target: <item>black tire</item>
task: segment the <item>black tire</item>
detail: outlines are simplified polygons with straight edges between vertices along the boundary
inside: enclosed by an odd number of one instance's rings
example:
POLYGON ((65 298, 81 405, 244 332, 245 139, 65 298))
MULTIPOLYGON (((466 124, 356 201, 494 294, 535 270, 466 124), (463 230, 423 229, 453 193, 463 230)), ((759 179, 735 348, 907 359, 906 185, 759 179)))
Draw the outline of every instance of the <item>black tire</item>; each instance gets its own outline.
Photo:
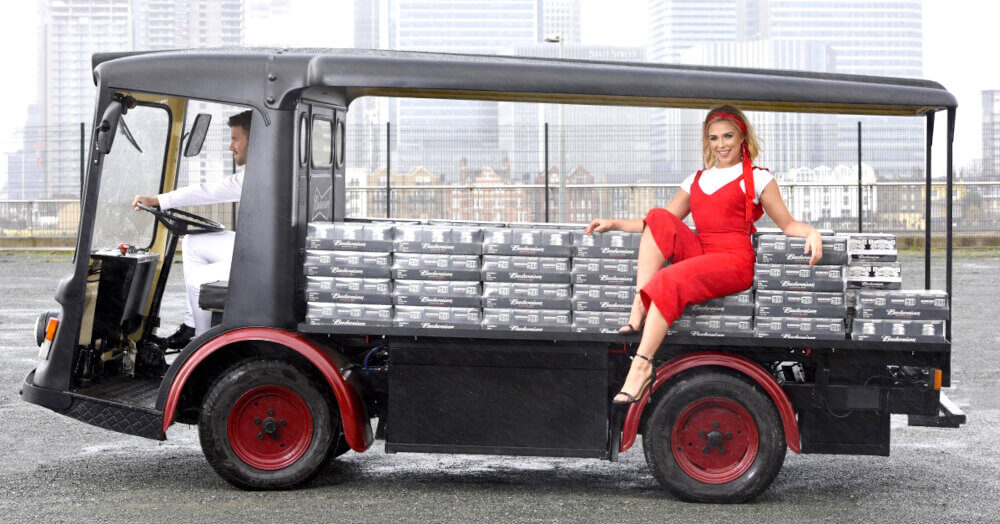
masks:
POLYGON ((643 447, 648 466, 659 483, 674 496, 684 501, 713 503, 740 503, 753 499, 770 486, 782 466, 786 452, 784 431, 778 411, 766 392, 746 378, 726 371, 713 369, 693 371, 673 381, 664 392, 654 397, 655 408, 648 419, 643 436, 643 447), (757 445, 752 444, 755 431, 757 445))
POLYGON ((276 360, 250 360, 236 364, 221 374, 211 386, 203 402, 198 422, 201 447, 208 462, 217 473, 234 486, 250 490, 289 489, 305 483, 318 473, 328 461, 335 444, 342 439, 336 408, 328 389, 311 380, 309 375, 290 363, 276 360), (262 427, 256 435, 251 433, 262 427))

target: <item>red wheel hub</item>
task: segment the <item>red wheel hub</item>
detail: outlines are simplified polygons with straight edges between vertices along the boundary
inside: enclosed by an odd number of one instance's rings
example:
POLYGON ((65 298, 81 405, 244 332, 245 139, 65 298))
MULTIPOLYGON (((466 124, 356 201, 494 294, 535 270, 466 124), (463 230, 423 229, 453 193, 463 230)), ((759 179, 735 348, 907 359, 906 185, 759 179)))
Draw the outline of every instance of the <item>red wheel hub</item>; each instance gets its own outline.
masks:
POLYGON ((236 455, 247 464, 260 470, 276 470, 289 466, 302 457, 311 443, 313 432, 313 420, 311 412, 303 399, 295 392, 285 387, 276 385, 266 385, 253 388, 243 394, 234 404, 228 416, 227 431, 230 444, 236 455))
POLYGON ((748 411, 739 403, 729 399, 713 397, 697 400, 686 407, 675 421, 670 438, 671 449, 678 466, 693 479, 708 484, 720 484, 736 480, 752 466, 759 448, 759 437, 756 423, 748 411))

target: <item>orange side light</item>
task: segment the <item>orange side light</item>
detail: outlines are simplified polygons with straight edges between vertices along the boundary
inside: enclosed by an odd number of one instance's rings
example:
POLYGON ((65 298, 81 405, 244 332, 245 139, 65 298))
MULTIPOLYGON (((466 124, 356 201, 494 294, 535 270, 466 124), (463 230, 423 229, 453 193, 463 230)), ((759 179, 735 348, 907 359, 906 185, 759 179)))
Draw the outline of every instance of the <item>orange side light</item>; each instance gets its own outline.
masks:
POLYGON ((53 340, 59 323, 56 318, 50 318, 47 323, 45 335, 45 339, 50 341, 53 340))
POLYGON ((942 386, 942 373, 941 369, 934 369, 934 390, 939 391, 942 386))

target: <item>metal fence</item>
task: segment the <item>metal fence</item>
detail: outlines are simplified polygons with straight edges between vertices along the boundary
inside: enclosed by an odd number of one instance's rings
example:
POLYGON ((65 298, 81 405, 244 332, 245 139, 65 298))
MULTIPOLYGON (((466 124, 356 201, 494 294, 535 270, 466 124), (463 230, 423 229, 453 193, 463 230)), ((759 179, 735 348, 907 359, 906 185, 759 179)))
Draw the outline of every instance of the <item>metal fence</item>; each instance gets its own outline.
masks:
MULTIPOLYGON (((640 123, 647 113, 636 113, 628 125, 502 125, 486 129, 436 126, 350 125, 347 134, 347 213, 352 216, 515 222, 586 222, 595 216, 640 218, 649 208, 666 205, 678 188, 678 183, 700 164, 699 125, 640 123)), ((786 120, 760 119, 757 128, 766 149, 757 164, 770 166, 793 216, 816 226, 841 231, 891 232, 904 237, 923 237, 925 196, 922 120, 888 119, 861 122, 836 119, 797 121, 790 115, 786 120)), ((79 156, 86 130, 75 124, 64 129, 30 128, 23 133, 24 147, 7 155, 7 194, 17 197, 0 201, 0 239, 70 239, 76 235, 79 215, 79 156), (61 154, 46 153, 45 137, 59 135, 61 154)), ((1000 183, 985 174, 990 163, 956 171, 953 224, 956 235, 1000 243, 1000 183)), ((233 171, 224 125, 207 139, 201 156, 182 161, 178 185, 216 180, 233 171)), ((936 237, 944 236, 946 191, 941 170, 931 187, 932 231, 936 237)), ((197 211, 232 228, 236 216, 234 204, 201 207, 197 211)), ((771 225, 765 216, 760 225, 771 225)))

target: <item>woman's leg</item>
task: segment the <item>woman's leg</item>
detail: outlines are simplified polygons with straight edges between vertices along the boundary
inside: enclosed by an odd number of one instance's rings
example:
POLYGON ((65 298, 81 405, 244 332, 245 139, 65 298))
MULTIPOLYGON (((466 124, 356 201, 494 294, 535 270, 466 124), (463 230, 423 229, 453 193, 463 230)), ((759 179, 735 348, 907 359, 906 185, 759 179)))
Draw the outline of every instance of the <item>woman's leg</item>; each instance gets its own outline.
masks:
MULTIPOLYGON (((670 324, 680 316, 688 304, 699 303, 712 298, 724 296, 744 290, 751 286, 753 278, 753 259, 726 254, 712 253, 686 259, 657 271, 643 290, 644 299, 648 306, 648 312, 637 354, 652 360, 661 345, 670 324)), ((634 358, 621 391, 637 396, 650 376, 652 363, 644 359, 634 358)), ((614 401, 622 402, 630 400, 624 395, 617 394, 614 401)))
POLYGON ((647 314, 642 337, 636 353, 650 359, 633 358, 627 377, 620 391, 614 398, 614 402, 627 402, 631 400, 623 392, 627 392, 637 396, 645 386, 646 381, 650 379, 653 369, 652 359, 662 343, 668 328, 667 322, 654 303, 651 303, 647 314))
POLYGON ((675 215, 662 208, 654 208, 649 211, 644 219, 644 226, 639 248, 636 286, 637 290, 630 313, 628 325, 622 327, 620 331, 627 332, 639 329, 647 310, 639 292, 665 264, 668 260, 675 263, 704 253, 697 235, 675 215))
POLYGON ((636 291, 627 326, 622 327, 623 331, 628 330, 629 326, 634 330, 639 330, 646 313, 638 290, 645 286, 656 272, 665 264, 666 259, 654 240, 650 227, 644 227, 639 247, 636 286, 636 291))

